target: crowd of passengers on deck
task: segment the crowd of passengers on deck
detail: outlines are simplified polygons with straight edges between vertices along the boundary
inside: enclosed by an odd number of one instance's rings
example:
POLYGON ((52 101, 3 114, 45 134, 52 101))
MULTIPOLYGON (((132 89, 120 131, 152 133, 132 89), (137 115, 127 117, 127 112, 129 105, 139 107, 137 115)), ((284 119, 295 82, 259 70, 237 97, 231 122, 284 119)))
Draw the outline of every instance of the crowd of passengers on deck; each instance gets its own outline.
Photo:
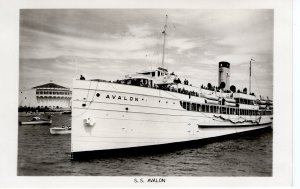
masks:
MULTIPOLYGON (((131 85, 143 87, 149 87, 163 90, 180 93, 182 94, 189 95, 189 99, 192 96, 200 97, 198 92, 185 90, 184 88, 177 88, 177 89, 173 87, 169 84, 157 85, 154 84, 154 87, 151 87, 150 83, 149 85, 149 80, 145 79, 127 79, 123 80, 117 80, 112 82, 115 83, 131 85), (144 82, 141 80, 145 80, 144 82)), ((236 103, 239 104, 245 104, 254 105, 254 101, 253 100, 241 99, 237 99, 236 103)), ((211 85, 209 82, 207 87, 201 86, 201 89, 204 89, 214 91, 219 91, 219 88, 211 85), (217 88, 218 90, 215 89, 217 88)), ((174 84, 181 84, 181 80, 179 78, 175 78, 177 79, 174 79, 174 84)), ((189 85, 189 81, 186 79, 185 78, 183 85, 189 85)), ((218 103, 221 105, 225 105, 225 99, 223 98, 221 102, 218 103)), ((80 80, 85 80, 85 79, 81 74, 80 80)), ((263 112, 260 114, 268 114, 269 112, 267 113, 263 112)), ((106 80, 102 80, 100 81, 104 81, 106 80)), ((112 81, 108 81, 106 82, 110 82, 112 81)), ((181 105, 183 105, 182 103, 181 101, 181 105)), ((191 83, 190 86, 192 86, 191 83)), ((192 110, 194 109, 192 108, 191 108, 192 110)))
MULTIPOLYGON (((117 80, 112 82, 115 83, 130 85, 143 87, 147 87, 164 90, 167 91, 175 92, 187 95, 189 95, 189 98, 191 98, 191 96, 199 97, 199 93, 198 92, 186 90, 185 88, 177 88, 172 87, 172 84, 165 84, 159 85, 153 84, 155 85, 150 84, 149 81, 153 82, 150 80, 145 79, 141 79, 135 78, 137 79, 131 79, 117 80)), ((215 86, 212 86, 209 82, 206 88, 202 83, 201 88, 202 89, 213 91, 220 92, 220 88, 215 86)), ((181 82, 180 78, 176 78, 173 80, 173 84, 181 84, 181 82)), ((182 85, 192 86, 191 84, 189 85, 189 81, 186 79, 185 78, 182 85)), ((85 80, 84 76, 82 74, 80 77, 80 80, 85 80)), ((233 91, 227 90, 223 90, 223 92, 228 93, 232 92, 233 91)), ((175 75, 172 71, 171 75, 175 75)), ((239 89, 237 92, 240 93, 241 93, 239 89)), ((102 80, 100 81, 104 81, 106 80, 102 80)), ((108 81, 106 82, 110 82, 112 81, 108 81)), ((245 93, 244 90, 243 93, 245 93)))

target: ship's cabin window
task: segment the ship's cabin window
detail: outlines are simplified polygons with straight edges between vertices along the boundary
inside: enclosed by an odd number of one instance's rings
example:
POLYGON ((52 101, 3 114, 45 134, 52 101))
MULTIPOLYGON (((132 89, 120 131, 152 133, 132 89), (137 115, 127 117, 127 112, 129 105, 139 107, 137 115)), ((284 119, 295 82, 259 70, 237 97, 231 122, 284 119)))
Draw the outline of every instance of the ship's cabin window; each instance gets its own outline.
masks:
POLYGON ((205 107, 206 112, 209 112, 209 105, 206 105, 206 109, 205 107))
POLYGON ((221 114, 226 114, 226 107, 221 107, 221 114))
POLYGON ((190 108, 190 103, 188 101, 187 104, 186 108, 189 112, 190 108))
POLYGON ((195 111, 201 111, 201 105, 199 104, 197 104, 197 110, 195 111))
POLYGON ((156 76, 155 75, 155 72, 152 72, 152 77, 156 76))
POLYGON ((186 102, 183 102, 182 108, 183 107, 184 109, 188 109, 186 107, 186 102))
POLYGON ((201 105, 201 111, 204 112, 205 112, 205 105, 201 105))
POLYGON ((245 99, 241 98, 236 98, 236 101, 241 104, 255 105, 254 104, 254 100, 245 99))
POLYGON ((210 104, 202 104, 192 103, 184 101, 180 101, 180 104, 182 108, 188 111, 204 112, 209 113, 225 114, 232 115, 247 115, 251 116, 256 115, 272 115, 272 110, 259 110, 261 111, 256 110, 238 109, 240 108, 222 106, 210 104))
POLYGON ((124 81, 125 84, 137 86, 148 87, 152 87, 153 83, 153 81, 151 80, 146 79, 142 78, 136 78, 132 79, 129 79, 124 81))
POLYGON ((158 71, 158 78, 160 75, 160 71, 158 71))
POLYGON ((272 115, 272 111, 270 110, 260 110, 259 113, 261 115, 272 115))
POLYGON ((140 74, 147 75, 151 75, 152 72, 145 72, 143 73, 140 74))
POLYGON ((213 106, 210 106, 210 112, 213 112, 213 106))
POLYGON ((192 103, 192 109, 190 110, 194 111, 197 111, 196 104, 194 103, 192 103))

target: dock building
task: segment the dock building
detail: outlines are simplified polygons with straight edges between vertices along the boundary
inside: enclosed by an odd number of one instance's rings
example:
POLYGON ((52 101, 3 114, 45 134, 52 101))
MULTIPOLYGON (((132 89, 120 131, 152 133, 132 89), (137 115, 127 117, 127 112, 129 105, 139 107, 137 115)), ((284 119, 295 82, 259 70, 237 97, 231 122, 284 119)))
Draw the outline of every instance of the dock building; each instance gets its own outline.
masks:
POLYGON ((60 109, 58 108, 69 109, 71 106, 71 101, 72 91, 68 88, 59 85, 54 83, 49 83, 41 85, 32 88, 28 90, 24 90, 19 92, 19 105, 20 107, 47 108, 60 109))

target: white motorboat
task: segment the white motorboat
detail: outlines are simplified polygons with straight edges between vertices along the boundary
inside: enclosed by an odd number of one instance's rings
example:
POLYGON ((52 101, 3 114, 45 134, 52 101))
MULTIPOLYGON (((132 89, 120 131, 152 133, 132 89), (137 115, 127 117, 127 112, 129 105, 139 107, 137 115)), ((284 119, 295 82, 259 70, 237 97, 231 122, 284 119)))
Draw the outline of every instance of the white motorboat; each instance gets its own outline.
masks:
POLYGON ((53 135, 58 135, 67 134, 71 134, 71 127, 69 126, 64 126, 60 127, 54 127, 50 128, 50 133, 53 135))

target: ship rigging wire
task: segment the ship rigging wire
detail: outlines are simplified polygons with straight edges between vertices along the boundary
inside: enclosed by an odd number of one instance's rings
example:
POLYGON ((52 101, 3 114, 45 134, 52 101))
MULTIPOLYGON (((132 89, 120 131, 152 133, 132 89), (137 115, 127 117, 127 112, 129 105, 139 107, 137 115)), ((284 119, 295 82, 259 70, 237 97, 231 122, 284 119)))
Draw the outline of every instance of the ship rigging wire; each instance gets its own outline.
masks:
POLYGON ((87 96, 85 100, 85 103, 89 102, 88 108, 87 106, 85 110, 86 111, 84 111, 81 113, 77 115, 72 115, 72 117, 78 117, 84 114, 85 112, 86 114, 86 112, 90 107, 93 102, 94 102, 94 98, 98 89, 99 80, 98 82, 97 80, 97 84, 95 89, 94 90, 94 94, 91 101, 89 101, 87 100, 89 95, 89 91, 92 89, 90 89, 92 81, 90 80, 89 88, 88 91, 87 96))

